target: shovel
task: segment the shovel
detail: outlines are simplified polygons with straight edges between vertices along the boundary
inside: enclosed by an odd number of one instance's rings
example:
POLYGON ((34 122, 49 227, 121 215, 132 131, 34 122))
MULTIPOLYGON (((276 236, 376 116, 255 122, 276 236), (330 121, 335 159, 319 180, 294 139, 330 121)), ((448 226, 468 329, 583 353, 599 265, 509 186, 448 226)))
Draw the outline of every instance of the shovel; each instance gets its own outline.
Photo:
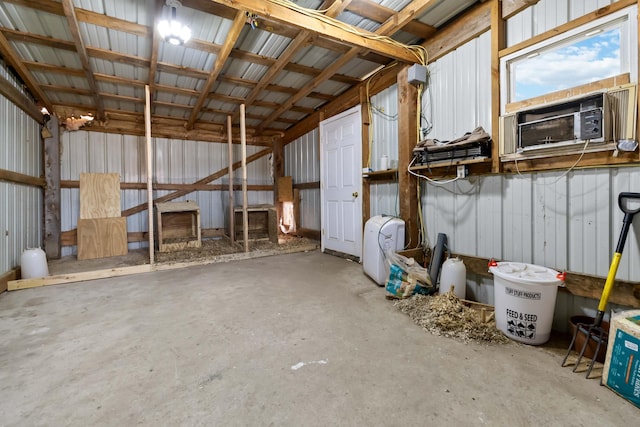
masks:
POLYGON ((616 274, 625 244, 629 229, 633 221, 634 215, 640 212, 640 207, 633 209, 629 209, 627 202, 632 199, 640 200, 640 193, 623 192, 618 195, 618 203, 619 207, 624 214, 623 224, 613 258, 611 262, 609 270, 601 297, 599 302, 597 314, 593 324, 579 323, 577 325, 567 352, 562 363, 563 367, 567 365, 567 360, 573 349, 578 334, 584 334, 586 338, 581 348, 573 370, 574 373, 578 367, 587 348, 590 340, 596 342, 596 347, 593 360, 589 363, 589 367, 586 374, 586 378, 589 378, 592 369, 595 362, 595 358, 599 353, 601 346, 608 341, 608 331, 601 326, 610 294, 613 288, 616 274))

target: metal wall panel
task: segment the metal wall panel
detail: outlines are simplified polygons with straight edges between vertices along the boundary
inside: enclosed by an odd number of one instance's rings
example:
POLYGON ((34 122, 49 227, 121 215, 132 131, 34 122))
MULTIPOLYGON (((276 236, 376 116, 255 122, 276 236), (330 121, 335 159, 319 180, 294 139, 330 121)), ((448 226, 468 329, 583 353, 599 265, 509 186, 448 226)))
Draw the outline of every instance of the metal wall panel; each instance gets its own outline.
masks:
MULTIPOLYGON (((284 148, 284 176, 292 176, 293 183, 308 183, 320 181, 319 148, 319 131, 316 129, 287 144, 284 148)), ((300 191, 300 218, 301 224, 297 227, 315 230, 320 230, 321 223, 320 218, 321 207, 320 200, 320 189, 307 189, 300 191)))
MULTIPOLYGON (((491 82, 490 63, 491 53, 490 32, 485 32, 480 36, 434 62, 429 65, 429 82, 422 101, 422 106, 425 118, 433 127, 427 137, 442 140, 451 140, 459 137, 479 126, 483 127, 487 132, 491 132, 491 82)), ((423 122, 423 129, 428 124, 423 122)))
MULTIPOLYGON (((380 170, 381 159, 384 154, 388 157, 388 168, 397 162, 398 158, 398 100, 397 85, 393 85, 387 89, 371 97, 372 110, 370 132, 372 132, 372 140, 370 150, 370 167, 374 170, 380 170)), ((399 215, 398 188, 397 183, 379 183, 375 181, 370 181, 370 216, 381 215, 399 215)))
POLYGON ((615 0, 541 0, 536 4, 515 15, 506 21, 506 39, 507 47, 509 47, 552 29, 600 8, 615 2, 615 0))
MULTIPOLYGON (((133 182, 146 183, 146 143, 144 137, 81 131, 62 133, 62 161, 61 176, 63 180, 78 180, 81 172, 100 173, 104 172, 119 173, 123 182, 133 182)), ((154 152, 153 183, 189 184, 228 167, 228 148, 226 143, 214 143, 155 138, 151 141, 154 152)), ((228 197, 228 191, 197 191, 175 200, 195 200, 201 208, 201 227, 206 228, 225 228, 228 197)), ((61 214, 63 231, 76 228, 79 210, 79 189, 61 189, 61 214)), ((266 156, 247 165, 248 185, 272 185, 269 160, 266 156)), ((146 190, 121 190, 121 209, 125 210, 147 202, 146 190)), ((127 217, 128 232, 148 231, 148 213, 144 211, 127 217)), ((249 204, 273 204, 273 191, 248 191, 249 204)), ((263 147, 247 146, 247 156, 262 151, 263 147)), ((241 148, 237 143, 234 147, 234 162, 240 160, 241 148)), ((146 248, 146 242, 129 243, 129 249, 146 248)), ((226 175, 211 183, 227 185, 230 180, 226 175)), ((241 184, 241 171, 236 170, 233 179, 236 184, 241 184)), ((65 247, 62 255, 75 254, 75 248, 65 247)), ((169 193, 171 191, 154 191, 154 199, 169 193)), ((242 201, 241 192, 235 192, 236 201, 242 201)))
MULTIPOLYGON (((0 181, 0 275, 20 265, 20 257, 25 248, 42 247, 43 209, 43 192, 40 188, 0 181)), ((27 175, 39 177, 42 173, 42 161, 43 155, 39 124, 4 97, 0 95, 0 164, 0 168, 27 175)), ((23 93, 22 87, 0 61, 0 73, 23 93)))
MULTIPOLYGON (((542 265, 556 269, 606 277, 610 261, 619 236, 623 216, 617 204, 618 194, 623 191, 640 191, 640 167, 621 167, 577 170, 569 172, 540 172, 531 174, 472 177, 466 180, 444 185, 424 184, 422 194, 423 214, 432 248, 438 233, 446 233, 452 253, 542 265)), ((640 227, 636 222, 629 235, 616 278, 631 281, 640 281, 640 269, 636 260, 640 258, 640 227)), ((574 298, 565 294, 558 302, 554 327, 564 331, 567 316, 580 313, 589 314, 597 307, 597 301, 585 298, 574 298)), ((490 280, 468 276, 470 296, 486 303, 493 304, 492 285, 490 280)))

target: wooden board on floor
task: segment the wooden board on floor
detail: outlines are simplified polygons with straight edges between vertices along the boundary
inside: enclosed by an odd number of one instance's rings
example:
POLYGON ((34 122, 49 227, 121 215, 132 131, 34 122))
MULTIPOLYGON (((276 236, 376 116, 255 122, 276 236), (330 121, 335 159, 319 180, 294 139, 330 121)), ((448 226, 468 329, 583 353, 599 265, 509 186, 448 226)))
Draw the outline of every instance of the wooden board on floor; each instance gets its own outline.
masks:
POLYGON ((114 218, 78 219, 78 231, 77 235, 78 243, 78 260, 101 258, 128 254, 126 221, 125 217, 114 218))
POLYGON ((118 173, 80 173, 80 219, 112 218, 121 216, 120 185, 120 178, 118 173))
POLYGON ((8 289, 8 282, 16 280, 20 278, 20 269, 19 267, 17 268, 9 271, 5 273, 0 275, 0 294, 8 289))

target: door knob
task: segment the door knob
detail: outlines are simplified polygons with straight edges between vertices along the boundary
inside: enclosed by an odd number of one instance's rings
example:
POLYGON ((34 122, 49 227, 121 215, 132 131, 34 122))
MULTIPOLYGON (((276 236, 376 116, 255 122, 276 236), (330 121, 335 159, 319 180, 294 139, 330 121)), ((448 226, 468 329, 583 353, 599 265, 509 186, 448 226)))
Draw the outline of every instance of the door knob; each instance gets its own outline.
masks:
POLYGON ((352 195, 355 199, 356 198, 358 197, 358 192, 353 192, 352 195))

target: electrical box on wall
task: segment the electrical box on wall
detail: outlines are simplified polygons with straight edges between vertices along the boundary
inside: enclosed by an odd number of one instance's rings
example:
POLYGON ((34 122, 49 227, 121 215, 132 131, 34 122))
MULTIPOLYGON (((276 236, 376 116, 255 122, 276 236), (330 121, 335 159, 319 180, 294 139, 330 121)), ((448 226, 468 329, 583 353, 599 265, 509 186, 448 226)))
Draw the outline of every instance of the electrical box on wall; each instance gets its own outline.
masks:
POLYGON ((420 84, 426 84, 427 80, 427 67, 419 64, 413 64, 408 70, 408 82, 413 85, 416 86, 420 84))

